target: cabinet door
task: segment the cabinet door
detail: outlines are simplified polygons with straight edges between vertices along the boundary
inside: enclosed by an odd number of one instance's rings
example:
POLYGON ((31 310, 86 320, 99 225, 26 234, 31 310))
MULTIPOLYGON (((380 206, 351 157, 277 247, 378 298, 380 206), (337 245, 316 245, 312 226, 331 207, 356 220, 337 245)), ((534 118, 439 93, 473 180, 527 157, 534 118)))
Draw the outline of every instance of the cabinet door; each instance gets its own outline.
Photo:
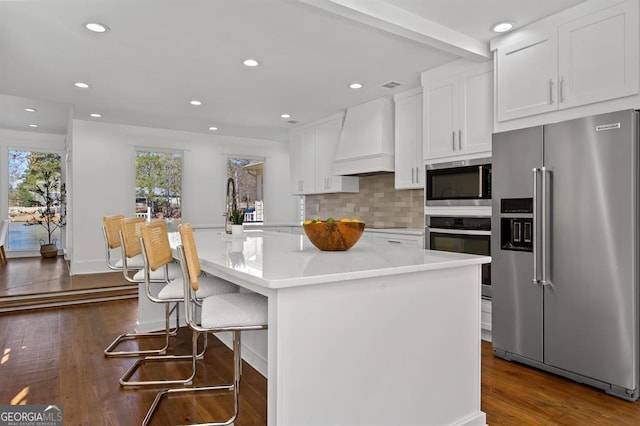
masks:
POLYGON ((504 48, 499 48, 496 55, 498 120, 502 121, 555 110, 558 108, 557 91, 557 43, 555 31, 550 30, 504 48))
POLYGON ((316 128, 316 141, 315 145, 316 165, 316 192, 331 192, 334 190, 339 190, 338 183, 340 177, 333 177, 333 161, 339 140, 342 127, 342 119, 334 119, 320 125, 316 128))
POLYGON ((560 108, 567 108, 635 94, 638 93, 638 54, 639 47, 637 18, 638 20, 637 1, 628 1, 560 26, 559 31, 559 94, 560 108))
POLYGON ((302 173, 302 164, 304 160, 303 151, 304 138, 303 137, 303 132, 291 133, 290 144, 290 170, 291 192, 294 194, 302 194, 302 182, 303 178, 302 173))
POLYGON ((414 95, 396 99, 395 104, 395 189, 421 188, 423 183, 420 173, 422 161, 422 94, 419 93, 414 95))
POLYGON ((487 151, 491 151, 491 140, 494 122, 493 79, 493 64, 488 62, 465 72, 461 75, 462 98, 459 124, 458 145, 464 153, 471 153, 487 151))
POLYGON ((452 155, 457 146, 458 114, 458 100, 459 80, 457 76, 449 78, 433 84, 429 84, 426 89, 424 105, 426 110, 425 113, 427 118, 424 154, 425 159, 442 157, 452 155))
POLYGON ((315 177, 315 129, 311 128, 306 130, 302 133, 303 137, 302 144, 302 160, 301 164, 302 170, 301 169, 302 181, 302 193, 307 194, 316 192, 315 177))

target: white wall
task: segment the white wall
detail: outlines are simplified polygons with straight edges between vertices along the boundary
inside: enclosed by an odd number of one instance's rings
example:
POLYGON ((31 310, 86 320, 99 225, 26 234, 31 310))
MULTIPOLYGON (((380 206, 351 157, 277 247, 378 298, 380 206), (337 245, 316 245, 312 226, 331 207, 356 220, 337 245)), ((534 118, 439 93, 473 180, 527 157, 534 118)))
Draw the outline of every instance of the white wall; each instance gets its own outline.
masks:
POLYGON ((104 272, 108 270, 105 265, 104 242, 102 234, 102 216, 116 214, 133 215, 135 207, 135 152, 137 148, 175 150, 184 150, 183 189, 183 221, 198 225, 223 226, 227 155, 266 156, 264 171, 265 218, 267 223, 294 223, 296 219, 296 197, 289 194, 289 161, 288 144, 282 142, 210 135, 185 132, 73 120, 70 133, 72 153, 70 174, 74 180, 69 184, 72 235, 69 246, 73 248, 71 255, 71 274, 104 272))

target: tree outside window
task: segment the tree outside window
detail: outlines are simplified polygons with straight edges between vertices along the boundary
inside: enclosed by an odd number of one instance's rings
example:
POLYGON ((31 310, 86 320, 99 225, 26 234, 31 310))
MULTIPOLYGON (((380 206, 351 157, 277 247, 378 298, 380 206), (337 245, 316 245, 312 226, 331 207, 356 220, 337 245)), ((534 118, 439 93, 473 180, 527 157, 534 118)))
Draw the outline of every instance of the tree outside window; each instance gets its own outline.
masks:
MULTIPOLYGON (((36 250, 40 248, 41 241, 48 241, 48 236, 47 230, 40 226, 27 226, 30 220, 39 215, 37 186, 43 182, 45 176, 49 176, 59 180, 61 169, 61 155, 56 153, 9 150, 8 155, 9 195, 8 200, 9 210, 8 214, 11 221, 8 232, 7 250, 36 250)), ((60 248, 60 229, 55 229, 51 237, 56 240, 56 245, 60 248)), ((53 220, 54 224, 60 217, 59 206, 55 208, 53 220)))
POLYGON ((177 220, 181 218, 182 190, 182 153, 155 152, 149 151, 138 151, 136 157, 136 215, 146 217, 150 219, 157 218, 177 220))

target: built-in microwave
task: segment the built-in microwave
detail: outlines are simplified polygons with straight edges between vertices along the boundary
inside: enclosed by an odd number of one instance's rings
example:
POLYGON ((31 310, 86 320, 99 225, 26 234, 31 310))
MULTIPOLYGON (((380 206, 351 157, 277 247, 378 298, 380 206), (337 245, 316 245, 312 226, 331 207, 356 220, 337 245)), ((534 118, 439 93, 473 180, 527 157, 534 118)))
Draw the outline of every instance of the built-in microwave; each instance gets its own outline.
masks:
POLYGON ((443 206, 468 205, 491 206, 491 158, 483 158, 479 159, 465 160, 444 163, 426 164, 425 199, 427 206, 443 206))

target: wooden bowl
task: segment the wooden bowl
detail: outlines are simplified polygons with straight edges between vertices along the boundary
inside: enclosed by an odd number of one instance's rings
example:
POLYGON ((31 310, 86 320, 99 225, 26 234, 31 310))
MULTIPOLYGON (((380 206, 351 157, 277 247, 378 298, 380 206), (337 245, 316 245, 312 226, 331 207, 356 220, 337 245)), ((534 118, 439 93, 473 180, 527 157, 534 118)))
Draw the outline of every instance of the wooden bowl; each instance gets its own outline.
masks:
POLYGON ((309 224, 303 224, 303 228, 310 241, 319 249, 325 251, 345 251, 352 247, 360 239, 365 227, 365 223, 361 222, 327 222, 323 221, 309 224))

